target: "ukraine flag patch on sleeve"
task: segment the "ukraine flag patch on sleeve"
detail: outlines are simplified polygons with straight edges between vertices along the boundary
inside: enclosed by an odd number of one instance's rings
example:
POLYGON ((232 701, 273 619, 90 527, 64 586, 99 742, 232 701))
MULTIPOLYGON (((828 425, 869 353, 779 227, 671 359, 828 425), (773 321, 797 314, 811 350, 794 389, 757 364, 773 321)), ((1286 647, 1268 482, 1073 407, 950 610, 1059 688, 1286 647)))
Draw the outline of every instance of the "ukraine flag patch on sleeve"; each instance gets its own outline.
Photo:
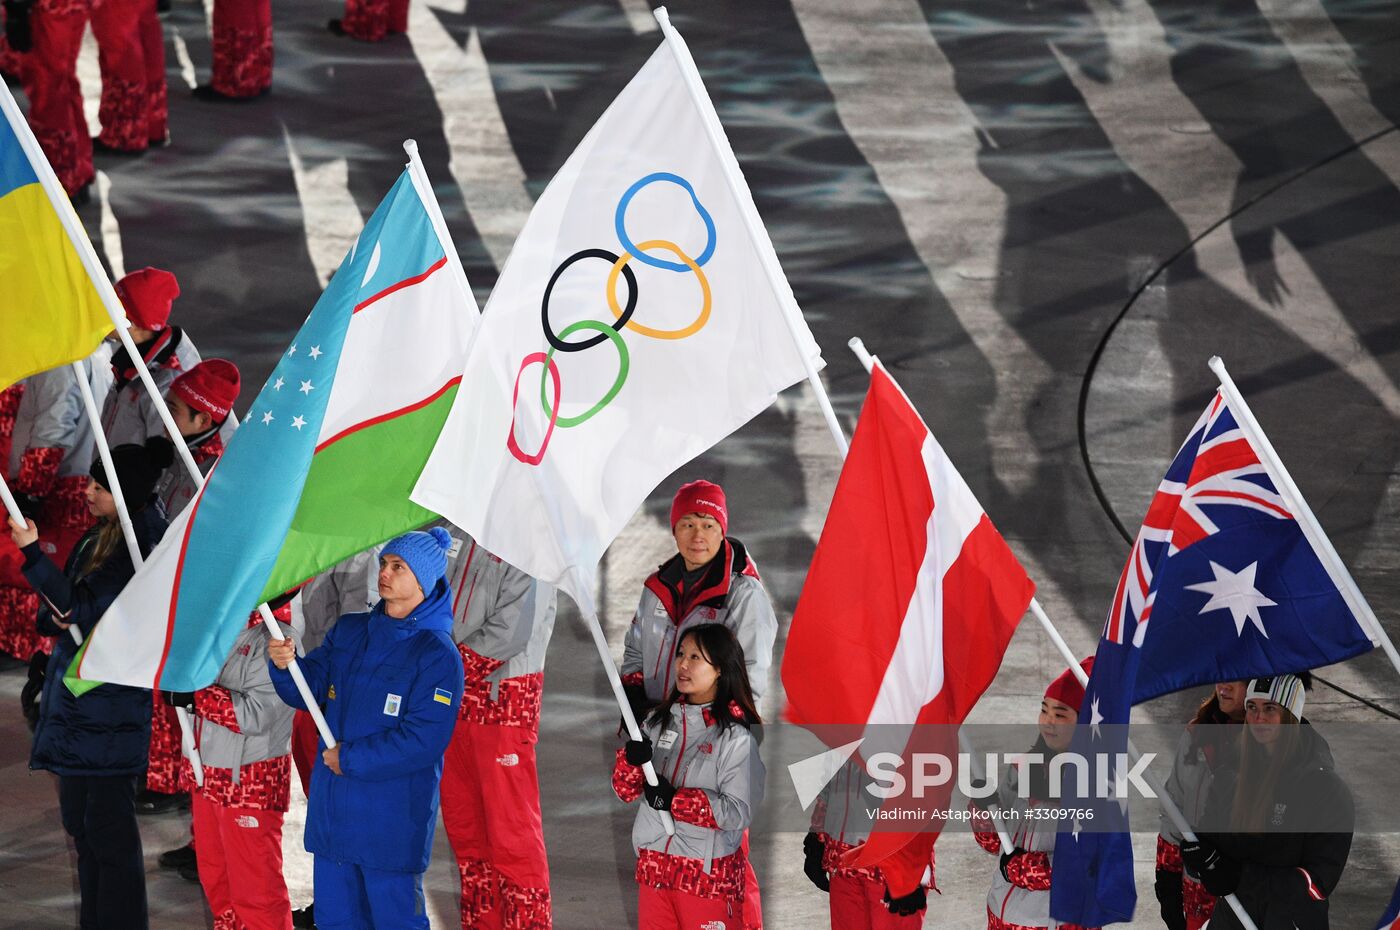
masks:
POLYGON ((435 688, 433 701, 447 705, 451 704, 453 695, 451 691, 439 688, 435 688))

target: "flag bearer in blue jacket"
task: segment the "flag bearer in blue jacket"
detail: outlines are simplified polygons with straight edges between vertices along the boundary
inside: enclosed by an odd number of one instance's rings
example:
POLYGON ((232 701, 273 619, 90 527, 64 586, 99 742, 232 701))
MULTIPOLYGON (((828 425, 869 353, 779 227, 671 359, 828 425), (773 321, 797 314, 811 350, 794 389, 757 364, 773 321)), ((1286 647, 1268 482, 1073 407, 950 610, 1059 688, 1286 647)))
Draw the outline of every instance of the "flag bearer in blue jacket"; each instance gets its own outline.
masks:
MULTIPOLYGON (((436 527, 430 532, 412 532, 394 539, 382 549, 378 579, 379 602, 370 612, 345 615, 333 626, 322 645, 298 663, 339 744, 323 751, 313 771, 305 838, 305 848, 313 854, 316 921, 320 930, 426 930, 429 926, 421 884, 431 853, 443 757, 453 732, 462 693, 461 658, 452 638, 451 596, 444 578, 450 535, 436 527)), ((283 701, 294 707, 306 709, 288 671, 295 650, 290 640, 269 642, 272 681, 283 701)))

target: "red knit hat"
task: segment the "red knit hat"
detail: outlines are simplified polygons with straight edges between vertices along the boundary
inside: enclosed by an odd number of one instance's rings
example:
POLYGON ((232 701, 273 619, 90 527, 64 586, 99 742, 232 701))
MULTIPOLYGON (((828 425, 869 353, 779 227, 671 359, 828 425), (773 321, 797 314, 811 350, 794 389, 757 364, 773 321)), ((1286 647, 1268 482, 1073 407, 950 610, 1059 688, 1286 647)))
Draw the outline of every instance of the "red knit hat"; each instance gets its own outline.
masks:
POLYGON ((115 289, 132 324, 142 329, 157 331, 164 329, 169 318, 173 301, 181 293, 176 277, 170 272, 151 267, 147 267, 126 275, 115 284, 115 289))
MULTIPOLYGON (((1050 685, 1045 692, 1044 697, 1058 701, 1072 707, 1077 714, 1082 704, 1085 691, 1072 669, 1065 669, 1050 685)), ((1091 656, 1084 659, 1080 665, 1087 675, 1091 673, 1095 657, 1091 656)))
POLYGON ((713 518, 718 522, 723 533, 727 534, 728 519, 726 498, 723 490, 719 485, 703 480, 697 480, 685 484, 676 492, 671 509, 671 525, 672 531, 683 516, 690 513, 699 513, 713 518))
POLYGON ((217 422, 224 422, 238 396, 240 388, 240 374, 235 364, 223 359, 213 358, 202 361, 176 379, 169 388, 169 392, 182 400, 194 410, 207 413, 217 422))

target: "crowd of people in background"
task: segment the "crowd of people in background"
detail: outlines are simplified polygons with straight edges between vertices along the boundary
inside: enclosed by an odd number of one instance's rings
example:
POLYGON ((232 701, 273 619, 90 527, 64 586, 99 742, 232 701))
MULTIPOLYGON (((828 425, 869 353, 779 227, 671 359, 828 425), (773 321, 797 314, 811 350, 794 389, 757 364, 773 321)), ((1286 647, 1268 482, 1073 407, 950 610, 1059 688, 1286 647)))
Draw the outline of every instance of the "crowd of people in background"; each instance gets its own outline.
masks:
MULTIPOLYGON (((95 175, 93 155, 132 156, 171 144, 165 41, 158 15, 180 0, 3 0, 3 32, 0 42, 0 74, 19 84, 29 102, 28 122, 64 189, 77 204, 87 202, 95 175), (90 28, 98 49, 101 80, 98 134, 90 137, 77 70, 83 35, 90 28)), ((208 103, 249 101, 272 91, 274 42, 271 0, 215 0, 212 6, 210 80, 193 88, 193 98, 208 103)), ((408 30, 408 0, 346 0, 343 16, 327 21, 330 33, 374 43, 408 30)))

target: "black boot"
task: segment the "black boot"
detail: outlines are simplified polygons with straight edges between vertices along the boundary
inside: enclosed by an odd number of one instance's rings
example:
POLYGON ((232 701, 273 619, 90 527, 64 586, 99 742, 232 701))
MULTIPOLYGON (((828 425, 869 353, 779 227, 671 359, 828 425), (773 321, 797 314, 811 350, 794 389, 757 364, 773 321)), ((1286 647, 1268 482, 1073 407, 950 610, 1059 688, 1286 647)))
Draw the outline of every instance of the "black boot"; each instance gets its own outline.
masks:
POLYGON ((299 930, 315 930, 314 911, 314 902, 311 902, 304 908, 292 911, 292 921, 293 927, 299 930))
POLYGON ((160 867, 167 869, 179 869, 185 867, 195 868, 197 863, 196 851, 192 843, 184 846, 166 851, 159 856, 158 861, 160 867))
POLYGON ((187 793, 167 794, 144 790, 136 794, 135 807, 137 815, 150 815, 161 814, 189 807, 189 797, 187 793))

